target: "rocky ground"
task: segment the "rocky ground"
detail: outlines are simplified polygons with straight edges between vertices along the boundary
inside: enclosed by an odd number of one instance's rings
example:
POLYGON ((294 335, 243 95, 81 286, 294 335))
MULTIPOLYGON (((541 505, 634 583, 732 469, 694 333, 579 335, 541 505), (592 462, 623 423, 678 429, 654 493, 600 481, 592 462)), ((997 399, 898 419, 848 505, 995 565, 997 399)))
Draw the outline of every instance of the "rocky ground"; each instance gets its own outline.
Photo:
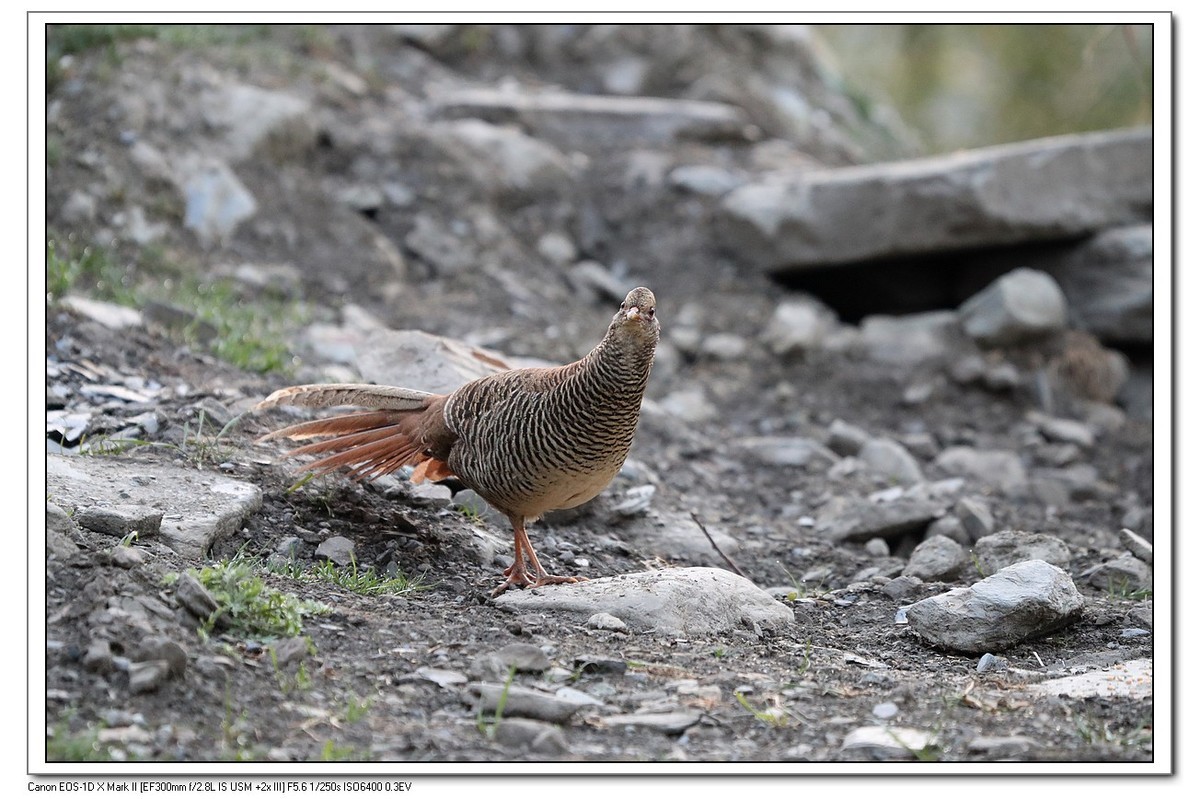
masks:
POLYGON ((1139 187, 1143 132, 1070 138, 949 162, 854 166, 908 154, 902 127, 838 94, 805 35, 754 28, 388 27, 59 31, 52 35, 48 109, 46 756, 49 761, 704 761, 748 763, 912 760, 1142 762, 1154 760, 1153 499, 1148 198, 1139 187), (568 362, 594 346, 628 287, 653 287, 664 332, 634 448, 622 474, 595 502, 539 521, 531 534, 546 567, 590 582, 489 597, 512 551, 507 527, 459 485, 313 478, 254 438, 295 416, 249 409, 274 389, 297 382, 364 380, 441 391, 505 362, 568 362), (801 203, 807 184, 840 199, 849 230, 801 203), (1032 218, 1014 221, 1015 192, 1046 171, 1032 218), (898 211, 876 230, 865 196, 898 211))

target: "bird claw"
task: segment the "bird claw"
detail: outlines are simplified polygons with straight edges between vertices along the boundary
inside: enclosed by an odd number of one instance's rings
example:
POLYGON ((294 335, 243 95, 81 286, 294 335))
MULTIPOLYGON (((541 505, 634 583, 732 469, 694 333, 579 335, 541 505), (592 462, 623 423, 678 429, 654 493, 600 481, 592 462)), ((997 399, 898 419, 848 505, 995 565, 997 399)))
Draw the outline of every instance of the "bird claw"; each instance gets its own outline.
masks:
POLYGON ((535 575, 525 572, 518 572, 514 575, 515 565, 505 570, 502 574, 506 577, 506 581, 493 590, 491 596, 495 598, 506 592, 510 588, 536 588, 548 585, 563 584, 572 584, 587 581, 587 577, 577 576, 559 576, 547 574, 535 575))

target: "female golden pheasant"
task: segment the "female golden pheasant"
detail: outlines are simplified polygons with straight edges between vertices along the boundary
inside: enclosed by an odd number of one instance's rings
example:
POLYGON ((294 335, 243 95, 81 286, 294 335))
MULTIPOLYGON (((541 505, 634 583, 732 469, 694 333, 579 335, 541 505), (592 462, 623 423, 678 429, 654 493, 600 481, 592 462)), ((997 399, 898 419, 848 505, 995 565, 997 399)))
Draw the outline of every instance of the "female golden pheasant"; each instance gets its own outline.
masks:
POLYGON ((316 439, 287 453, 322 455, 308 467, 320 475, 345 466, 354 479, 372 479, 413 465, 412 482, 455 477, 508 517, 513 527, 515 559, 493 597, 510 588, 575 582, 585 578, 549 575, 539 562, 524 526, 550 510, 575 507, 597 496, 617 474, 630 450, 659 335, 653 292, 641 286, 628 293, 602 341, 582 359, 561 367, 515 369, 479 378, 446 395, 396 387, 361 384, 304 385, 278 390, 256 406, 256 410, 287 404, 309 407, 360 406, 368 410, 294 424, 260 438, 316 439))

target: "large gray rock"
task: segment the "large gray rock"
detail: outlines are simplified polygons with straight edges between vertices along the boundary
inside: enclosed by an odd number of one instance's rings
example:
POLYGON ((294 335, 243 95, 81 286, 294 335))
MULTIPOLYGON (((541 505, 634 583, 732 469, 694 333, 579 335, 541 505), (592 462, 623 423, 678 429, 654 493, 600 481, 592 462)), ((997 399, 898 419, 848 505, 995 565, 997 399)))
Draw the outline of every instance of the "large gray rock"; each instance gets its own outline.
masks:
POLYGON ((443 118, 478 118, 494 124, 515 124, 541 138, 565 148, 586 150, 598 146, 666 145, 680 139, 743 139, 747 120, 738 108, 722 103, 650 97, 620 97, 553 92, 518 92, 487 89, 468 89, 447 93, 434 98, 434 113, 443 118))
POLYGON ((975 478, 985 484, 1002 490, 1010 494, 1018 493, 1026 487, 1028 480, 1027 474, 1019 455, 1014 452, 1006 450, 983 450, 965 446, 953 446, 942 451, 934 461, 934 467, 949 475, 975 478))
POLYGON ((1148 128, 1053 137, 907 161, 773 175, 731 191, 720 204, 717 228, 725 243, 749 264, 770 271, 795 270, 890 257, 1045 240, 1064 239, 1147 219, 1152 205, 1152 130, 1148 128))
POLYGON ((1004 346, 1045 337, 1065 329, 1067 321, 1066 299, 1054 279, 1045 273, 1025 268, 1018 268, 1002 276, 962 304, 959 311, 964 331, 983 346, 1004 346))
POLYGON ((559 193, 571 184, 572 177, 571 166, 567 157, 555 147, 525 134, 515 128, 490 124, 478 119, 462 119, 435 124, 431 129, 431 141, 438 143, 451 155, 463 163, 478 182, 498 197, 515 201, 527 201, 549 193, 559 193))
POLYGON ((1057 263, 1047 263, 1042 267, 1058 281, 1068 301, 1073 325, 1085 329, 1103 340, 1150 343, 1153 339, 1153 231, 1150 223, 1111 229, 1098 234, 1074 249, 1057 263))
POLYGON ((744 578, 724 570, 712 568, 681 568, 621 575, 572 585, 549 586, 538 589, 508 592, 495 599, 497 605, 519 612, 558 612, 580 616, 581 621, 603 611, 622 620, 633 632, 653 632, 666 635, 710 634, 757 627, 767 629, 782 629, 794 621, 792 611, 744 578))
POLYGON ((816 531, 825 533, 834 541, 864 542, 876 537, 887 538, 923 529, 931 523, 942 508, 938 503, 914 497, 902 497, 890 502, 878 503, 863 499, 850 497, 836 498, 823 508, 816 531))
POLYGON ((1016 530, 1006 530, 980 538, 975 544, 973 550, 977 564, 984 576, 993 574, 1006 567, 1026 560, 1040 560, 1062 568, 1068 567, 1070 560, 1070 551, 1062 540, 1052 535, 1016 530))
POLYGON ((469 381, 517 366, 500 353, 466 344, 460 341, 415 330, 380 330, 363 337, 355 343, 354 365, 363 378, 379 384, 396 385, 437 393, 448 393, 469 381))
POLYGON ((1033 560, 1014 564, 969 587, 957 589, 919 601, 906 609, 909 627, 923 640, 939 648, 968 653, 979 653, 1003 651, 1020 642, 1046 635, 1075 621, 1082 612, 1084 601, 1066 571, 1041 561, 1033 560))
POLYGON ((187 557, 203 558, 214 542, 238 529, 244 519, 261 508, 262 494, 257 486, 220 475, 177 466, 137 461, 133 458, 74 458, 49 454, 47 458, 47 491, 57 505, 80 512, 94 507, 141 506, 162 516, 157 536, 171 549, 187 557))

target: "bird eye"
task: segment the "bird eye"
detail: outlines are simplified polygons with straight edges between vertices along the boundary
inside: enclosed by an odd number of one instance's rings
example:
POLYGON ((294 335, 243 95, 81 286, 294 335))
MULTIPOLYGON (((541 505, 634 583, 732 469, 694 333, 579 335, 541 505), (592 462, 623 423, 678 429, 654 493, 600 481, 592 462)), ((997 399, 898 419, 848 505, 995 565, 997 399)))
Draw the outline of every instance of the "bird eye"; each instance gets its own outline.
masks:
POLYGON ((656 307, 652 306, 648 309, 648 316, 653 317, 655 314, 655 308, 656 307))

